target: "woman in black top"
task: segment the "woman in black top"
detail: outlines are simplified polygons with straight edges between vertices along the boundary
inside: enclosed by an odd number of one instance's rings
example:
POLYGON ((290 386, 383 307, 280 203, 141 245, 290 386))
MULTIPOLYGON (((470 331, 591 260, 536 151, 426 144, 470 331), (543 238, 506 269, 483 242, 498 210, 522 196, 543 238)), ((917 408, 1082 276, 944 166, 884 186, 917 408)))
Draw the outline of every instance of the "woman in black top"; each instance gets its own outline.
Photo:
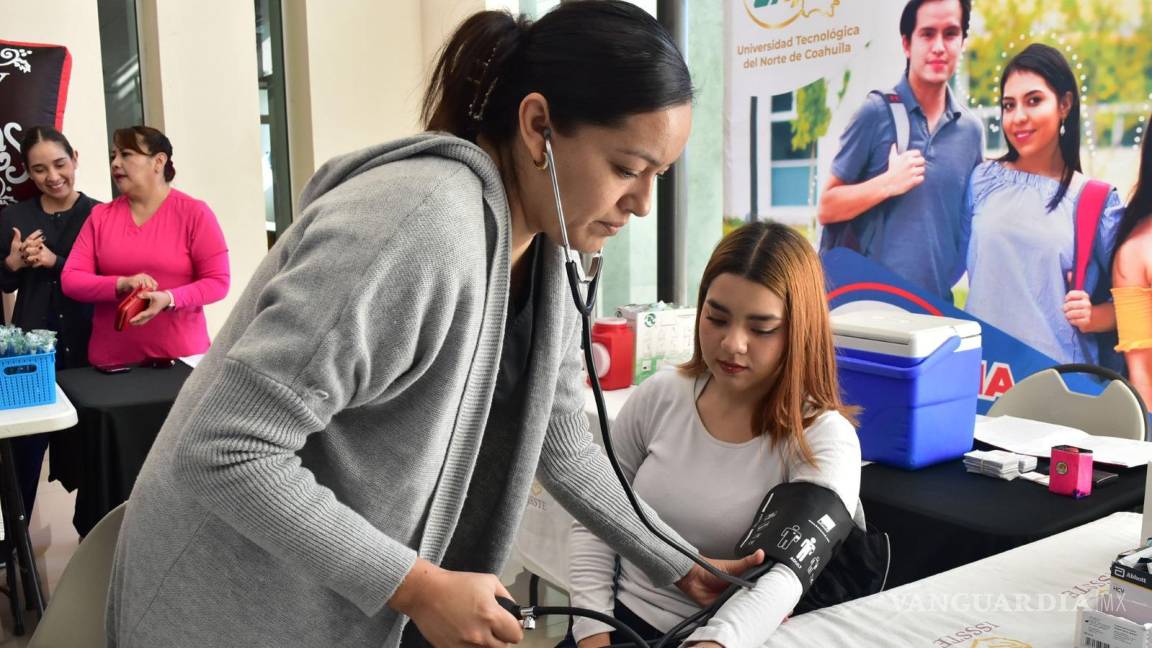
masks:
MULTIPOLYGON (((57 370, 87 365, 87 346, 91 330, 91 306, 74 301, 64 296, 60 284, 60 275, 74 242, 96 201, 74 188, 78 157, 64 135, 50 127, 31 127, 24 136, 21 149, 25 167, 41 195, 8 207, 0 215, 0 238, 9 243, 8 253, 0 267, 0 287, 5 293, 18 292, 11 323, 25 330, 42 329, 57 331, 57 370)), ((26 511, 31 512, 49 434, 14 438, 12 443, 26 511)))

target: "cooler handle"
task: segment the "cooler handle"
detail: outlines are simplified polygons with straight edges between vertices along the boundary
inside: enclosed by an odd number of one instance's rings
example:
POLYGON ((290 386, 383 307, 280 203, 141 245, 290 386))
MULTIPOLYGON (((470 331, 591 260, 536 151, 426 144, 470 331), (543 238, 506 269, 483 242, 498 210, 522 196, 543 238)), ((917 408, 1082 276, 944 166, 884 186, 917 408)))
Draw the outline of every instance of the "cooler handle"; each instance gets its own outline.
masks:
POLYGON ((895 367, 888 365, 837 354, 836 359, 839 366, 862 370, 872 374, 890 378, 902 379, 913 378, 926 371, 953 353, 961 345, 961 337, 953 336, 947 340, 935 351, 918 364, 907 367, 895 367))

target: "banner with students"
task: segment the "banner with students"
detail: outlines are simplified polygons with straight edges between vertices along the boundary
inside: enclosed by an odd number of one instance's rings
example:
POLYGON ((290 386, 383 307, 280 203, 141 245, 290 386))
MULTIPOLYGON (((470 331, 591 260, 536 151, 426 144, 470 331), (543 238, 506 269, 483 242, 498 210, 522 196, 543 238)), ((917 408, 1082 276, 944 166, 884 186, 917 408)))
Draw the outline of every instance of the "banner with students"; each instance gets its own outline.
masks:
POLYGON ((1110 293, 1112 257, 1124 205, 1137 181, 1139 151, 1152 111, 1152 42, 1140 36, 1152 28, 1152 12, 1142 0, 1055 4, 1034 0, 980 0, 952 28, 942 15, 963 13, 960 0, 915 3, 912 14, 903 16, 907 2, 727 0, 725 226, 766 218, 796 226, 825 251, 845 245, 914 294, 949 312, 983 320, 993 331, 981 393, 987 405, 1003 386, 1056 363, 1089 362, 1124 370, 1116 345, 1110 293), (1009 68, 1043 78, 1050 109, 1046 114, 1013 83, 1022 77, 1009 68), (1102 180, 1115 190, 1089 210, 1080 203, 1089 179, 1102 180), (876 180, 886 198, 864 204, 844 189, 876 180), (1061 151, 1061 164, 1039 169, 1037 148, 1052 143, 1061 151), (1082 173, 1063 173, 1078 165, 1082 173))

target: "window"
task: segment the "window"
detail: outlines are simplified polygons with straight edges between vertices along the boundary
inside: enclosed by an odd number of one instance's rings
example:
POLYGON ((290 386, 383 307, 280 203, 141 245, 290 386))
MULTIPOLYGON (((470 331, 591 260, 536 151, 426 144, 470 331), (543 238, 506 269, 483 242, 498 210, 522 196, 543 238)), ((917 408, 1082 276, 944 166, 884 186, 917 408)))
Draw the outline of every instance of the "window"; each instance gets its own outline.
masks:
POLYGON ((256 22, 256 37, 260 107, 261 138, 265 216, 269 248, 292 221, 291 181, 289 168, 286 102, 285 98, 282 14, 280 0, 255 0, 256 22))
MULTIPOLYGON (((115 130, 144 123, 137 16, 135 0, 99 0, 98 8, 105 100, 106 122, 109 138, 115 130)), ((112 181, 112 195, 116 197, 120 193, 112 181)))
POLYGON ((813 178, 816 154, 814 146, 810 145, 797 150, 792 146, 792 125, 797 116, 794 105, 794 92, 771 97, 772 110, 770 130, 771 202, 775 219, 791 222, 778 208, 807 207, 810 195, 809 186, 813 178))

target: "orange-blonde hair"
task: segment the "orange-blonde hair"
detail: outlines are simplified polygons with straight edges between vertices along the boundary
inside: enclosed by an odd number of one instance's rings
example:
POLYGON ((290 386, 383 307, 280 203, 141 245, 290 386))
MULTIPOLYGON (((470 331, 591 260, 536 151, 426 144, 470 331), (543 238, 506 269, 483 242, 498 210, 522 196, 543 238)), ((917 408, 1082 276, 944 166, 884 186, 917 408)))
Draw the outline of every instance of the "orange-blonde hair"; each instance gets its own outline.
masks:
POLYGON ((771 386, 764 399, 752 428, 770 439, 773 446, 790 441, 808 464, 816 464, 803 432, 822 413, 835 410, 853 422, 858 408, 844 405, 840 395, 831 327, 825 294, 825 278, 819 258, 810 243, 794 229, 775 222, 757 222, 745 225, 731 232, 718 243, 705 269, 700 283, 693 357, 679 368, 688 375, 697 376, 707 372, 699 341, 700 319, 710 285, 721 274, 732 274, 763 286, 779 296, 785 304, 784 320, 787 342, 771 386))

